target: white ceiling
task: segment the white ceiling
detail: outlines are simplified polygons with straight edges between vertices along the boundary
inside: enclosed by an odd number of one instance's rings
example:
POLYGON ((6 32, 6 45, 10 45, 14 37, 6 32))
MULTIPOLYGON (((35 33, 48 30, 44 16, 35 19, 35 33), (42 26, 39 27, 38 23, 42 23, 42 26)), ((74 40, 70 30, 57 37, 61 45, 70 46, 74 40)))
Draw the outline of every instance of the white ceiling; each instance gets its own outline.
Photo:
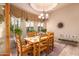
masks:
MULTIPOLYGON (((32 7, 31 9, 30 3, 15 3, 11 4, 21 9, 35 14, 39 14, 40 12, 35 11, 32 7)), ((58 3, 58 4, 54 9, 49 12, 49 13, 56 10, 64 7, 70 4, 68 3, 58 3)))
POLYGON ((31 3, 30 6, 35 10, 39 12, 43 12, 43 11, 47 12, 54 9, 58 4, 56 3, 31 3))

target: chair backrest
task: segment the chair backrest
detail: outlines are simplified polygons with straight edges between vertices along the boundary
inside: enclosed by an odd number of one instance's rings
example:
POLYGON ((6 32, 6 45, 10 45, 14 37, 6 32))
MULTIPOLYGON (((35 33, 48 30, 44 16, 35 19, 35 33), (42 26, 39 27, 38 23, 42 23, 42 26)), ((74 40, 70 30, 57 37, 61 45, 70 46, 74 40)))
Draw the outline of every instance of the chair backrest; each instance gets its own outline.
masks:
POLYGON ((22 48, 21 37, 18 35, 16 35, 16 45, 17 51, 19 54, 20 56, 22 53, 22 48))
POLYGON ((27 35, 30 37, 36 36, 37 34, 37 32, 27 32, 27 35))
POLYGON ((48 32, 47 34, 49 38, 50 39, 54 40, 54 33, 48 32))
POLYGON ((40 38, 40 42, 47 42, 48 38, 48 36, 45 36, 40 38))
POLYGON ((39 41, 39 47, 44 46, 42 47, 47 47, 48 43, 48 37, 46 35, 45 37, 41 37, 39 41))
POLYGON ((38 49, 37 47, 38 51, 38 55, 40 55, 42 51, 46 51, 48 48, 48 37, 46 36, 42 37, 40 37, 38 44, 38 49))
POLYGON ((47 32, 47 35, 54 35, 54 33, 52 32, 47 32))

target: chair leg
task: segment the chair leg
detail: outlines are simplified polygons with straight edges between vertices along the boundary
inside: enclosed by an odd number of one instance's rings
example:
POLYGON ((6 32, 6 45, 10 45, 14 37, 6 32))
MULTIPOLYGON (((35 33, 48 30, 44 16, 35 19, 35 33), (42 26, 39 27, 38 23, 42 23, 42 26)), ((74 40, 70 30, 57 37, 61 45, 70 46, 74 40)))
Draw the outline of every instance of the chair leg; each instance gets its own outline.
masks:
POLYGON ((40 53, 40 47, 38 47, 37 52, 37 56, 40 56, 41 51, 40 53))
POLYGON ((19 56, 19 52, 17 52, 17 56, 19 56))
POLYGON ((48 47, 46 50, 46 56, 49 54, 48 47))
POLYGON ((52 46, 52 50, 53 52, 54 45, 53 43, 52 46))
POLYGON ((25 55, 28 56, 27 52, 25 55))
POLYGON ((38 56, 40 56, 40 49, 38 52, 38 56))

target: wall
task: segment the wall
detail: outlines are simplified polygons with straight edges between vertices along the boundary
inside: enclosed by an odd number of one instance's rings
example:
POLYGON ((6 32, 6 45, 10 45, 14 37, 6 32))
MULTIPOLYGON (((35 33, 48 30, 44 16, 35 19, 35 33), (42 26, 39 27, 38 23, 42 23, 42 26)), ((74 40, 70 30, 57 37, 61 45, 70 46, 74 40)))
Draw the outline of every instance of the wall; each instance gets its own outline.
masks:
POLYGON ((3 38, 5 35, 5 29, 4 31, 5 27, 5 23, 3 21, 1 25, 0 23, 0 38, 3 38))
POLYGON ((6 33, 5 28, 5 22, 2 22, 0 25, 0 54, 3 53, 4 53, 5 49, 5 45, 6 47, 5 42, 6 44, 5 35, 5 31, 6 33))
POLYGON ((48 21, 47 22, 47 30, 51 32, 54 32, 55 34, 55 39, 59 38, 61 34, 63 34, 65 38, 73 38, 74 35, 77 39, 79 35, 79 4, 71 4, 69 5, 64 7, 60 9, 53 11, 48 21), (63 28, 58 28, 57 25, 60 21, 61 22, 65 25, 64 26, 63 28))

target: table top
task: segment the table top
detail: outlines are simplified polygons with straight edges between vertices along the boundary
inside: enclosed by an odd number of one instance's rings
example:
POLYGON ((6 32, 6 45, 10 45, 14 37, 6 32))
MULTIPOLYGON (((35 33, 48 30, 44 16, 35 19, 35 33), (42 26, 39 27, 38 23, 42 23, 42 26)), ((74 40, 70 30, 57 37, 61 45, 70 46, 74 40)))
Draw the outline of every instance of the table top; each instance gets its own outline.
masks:
POLYGON ((29 37, 23 38, 26 40, 34 43, 35 42, 39 42, 40 37, 41 39, 48 38, 45 36, 46 37, 35 36, 33 37, 29 37))
POLYGON ((40 36, 36 36, 32 37, 28 37, 24 38, 26 40, 32 42, 38 42, 40 38, 40 36))

